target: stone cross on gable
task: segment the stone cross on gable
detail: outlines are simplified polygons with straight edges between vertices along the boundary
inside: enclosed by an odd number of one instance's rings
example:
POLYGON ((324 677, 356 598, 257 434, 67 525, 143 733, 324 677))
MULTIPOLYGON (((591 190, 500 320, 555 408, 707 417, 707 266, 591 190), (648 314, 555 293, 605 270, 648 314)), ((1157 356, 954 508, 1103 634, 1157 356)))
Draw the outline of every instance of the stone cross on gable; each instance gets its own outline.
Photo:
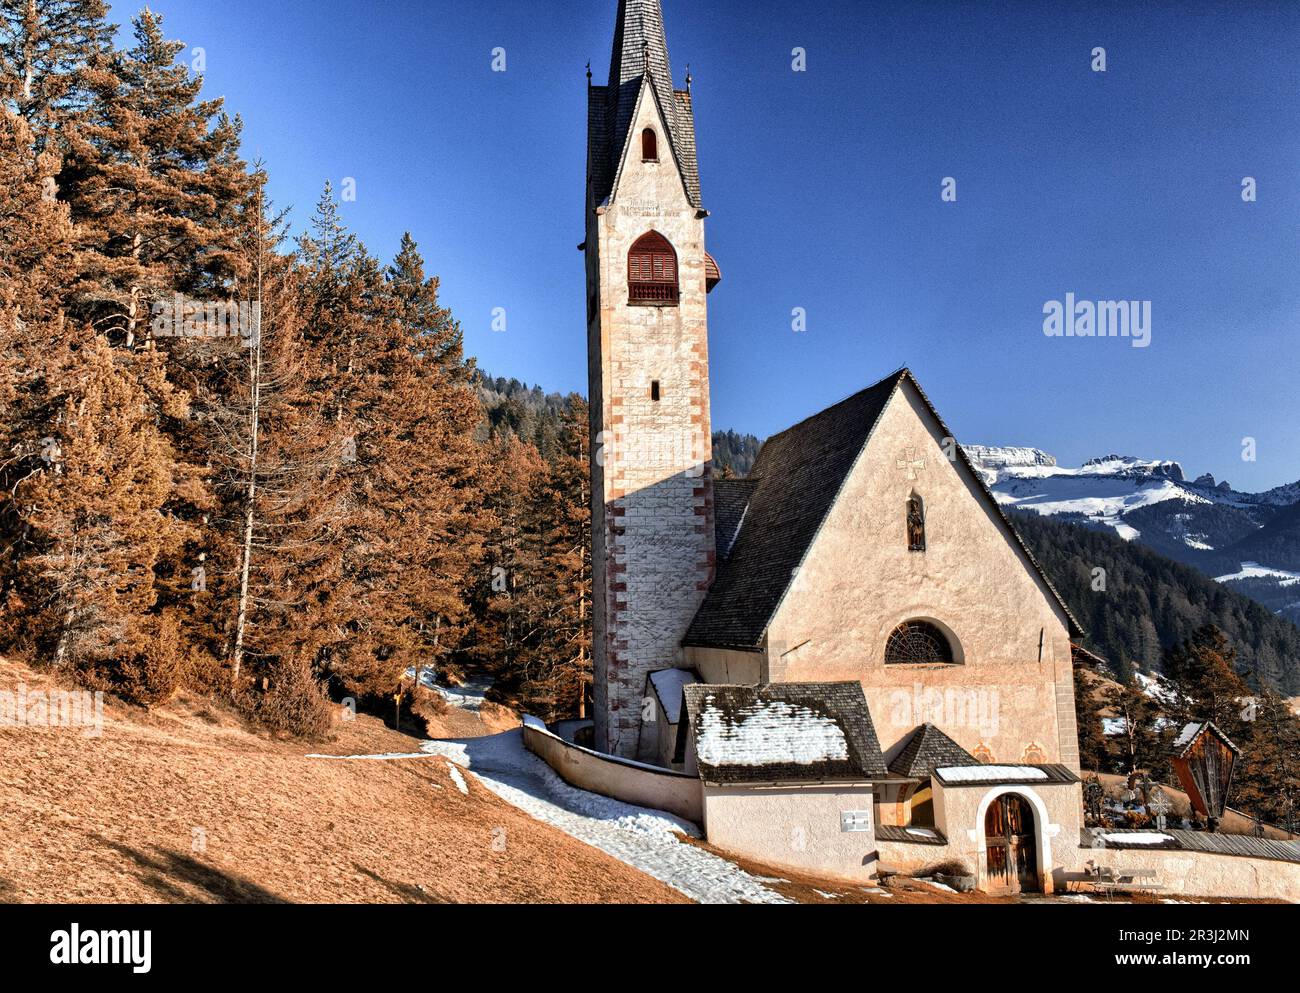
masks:
POLYGON ((917 470, 925 470, 925 460, 916 458, 915 449, 908 447, 904 453, 904 458, 897 459, 897 467, 901 470, 906 470, 908 480, 917 480, 917 470))

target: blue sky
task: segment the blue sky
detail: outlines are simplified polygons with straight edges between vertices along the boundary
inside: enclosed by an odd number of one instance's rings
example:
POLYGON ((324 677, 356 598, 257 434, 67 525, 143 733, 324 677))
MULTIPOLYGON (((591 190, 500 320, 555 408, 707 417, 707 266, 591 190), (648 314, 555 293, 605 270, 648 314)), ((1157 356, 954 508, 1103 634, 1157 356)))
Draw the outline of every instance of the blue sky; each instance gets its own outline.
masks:
MULTIPOLYGON (((1179 459, 1191 476, 1208 471, 1244 490, 1300 479, 1300 277, 1300 3, 961 3, 663 0, 676 85, 691 63, 708 242, 725 275, 709 302, 714 425, 767 435, 909 364, 962 442, 1038 445, 1068 464, 1111 453, 1179 459), (1045 338, 1042 306, 1070 292, 1082 300, 1151 300, 1152 344, 1140 350, 1124 339, 1045 338), (940 200, 942 178, 956 178, 957 202, 940 200), (808 331, 791 331, 792 308, 807 310, 808 331), (791 71, 794 47, 807 50, 807 72, 791 71), (1244 437, 1257 440, 1257 462, 1241 460, 1244 437), (1094 47, 1106 48, 1106 72, 1091 71, 1094 47), (1245 176, 1257 181, 1258 201, 1242 202, 1245 176)), ((374 254, 391 259, 403 230, 412 231, 483 368, 560 391, 586 390, 582 242, 586 61, 600 83, 607 74, 616 0, 314 0, 154 0, 169 35, 204 49, 207 96, 222 96, 246 121, 246 156, 266 159, 274 198, 304 224, 325 180, 355 179, 357 196, 343 214, 374 254), (507 331, 490 331, 492 308, 506 307, 507 331), (506 49, 507 72, 490 71, 495 47, 506 49)), ((113 17, 124 23, 136 8, 119 3, 113 17)))

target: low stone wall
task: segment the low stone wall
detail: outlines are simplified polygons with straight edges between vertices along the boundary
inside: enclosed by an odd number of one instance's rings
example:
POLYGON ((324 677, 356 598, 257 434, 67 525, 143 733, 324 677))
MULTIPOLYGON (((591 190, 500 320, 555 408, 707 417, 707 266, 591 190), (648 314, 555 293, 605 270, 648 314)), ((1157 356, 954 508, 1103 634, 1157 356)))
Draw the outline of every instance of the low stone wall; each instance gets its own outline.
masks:
POLYGON ((969 872, 975 871, 969 859, 963 858, 948 844, 937 844, 888 841, 876 838, 876 847, 879 863, 887 869, 905 872, 911 874, 918 874, 945 863, 961 862, 969 872))
POLYGON ((570 743, 551 732, 536 718, 525 718, 523 732, 524 746, 544 761, 569 784, 578 788, 651 809, 664 810, 698 823, 703 821, 702 786, 697 777, 605 754, 570 743))
MULTIPOLYGON (((1300 902, 1300 864, 1277 860, 1195 851, 1157 849, 1152 850, 1079 848, 1077 872, 1090 860, 1101 866, 1121 870, 1154 870, 1161 888, 1157 893, 1174 897, 1212 896, 1230 898, 1269 898, 1300 902)), ((1069 888, 1087 889, 1086 885, 1069 888)))
MULTIPOLYGON (((1098 865, 1119 870, 1151 870, 1157 874, 1152 881, 1161 887, 1154 894, 1177 899, 1194 899, 1200 897, 1280 899, 1300 904, 1300 864, 1245 856, 1180 850, 1097 849, 1080 847, 1068 852, 1068 866, 1060 859, 1048 868, 1057 894, 1073 891, 1088 892, 1093 888, 1077 879, 1090 860, 1098 865)), ((949 860, 970 863, 969 845, 939 845, 876 840, 880 864, 909 872, 919 872, 949 860)))

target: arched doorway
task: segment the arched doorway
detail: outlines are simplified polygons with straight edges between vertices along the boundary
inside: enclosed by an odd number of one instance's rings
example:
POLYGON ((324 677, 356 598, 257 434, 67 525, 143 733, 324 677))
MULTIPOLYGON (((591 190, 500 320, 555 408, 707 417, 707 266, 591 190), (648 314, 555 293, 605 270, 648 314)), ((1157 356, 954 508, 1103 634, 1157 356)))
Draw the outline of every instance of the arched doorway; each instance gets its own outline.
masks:
POLYGON ((986 886, 990 891, 1013 893, 1036 891, 1041 889, 1039 877, 1035 817, 1032 807, 1026 798, 1016 793, 1004 793, 989 804, 985 815, 984 830, 986 849, 986 886))

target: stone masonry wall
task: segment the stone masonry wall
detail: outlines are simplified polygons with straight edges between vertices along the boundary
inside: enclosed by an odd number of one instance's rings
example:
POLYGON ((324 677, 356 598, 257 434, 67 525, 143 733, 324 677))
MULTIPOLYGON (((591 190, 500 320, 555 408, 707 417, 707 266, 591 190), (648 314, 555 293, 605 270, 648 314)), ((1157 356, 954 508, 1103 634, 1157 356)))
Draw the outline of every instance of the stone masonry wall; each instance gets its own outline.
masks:
POLYGON ((596 281, 589 332, 593 443, 593 511, 595 722, 597 747, 625 757, 651 757, 656 745, 654 734, 641 735, 645 680, 648 672, 681 664, 681 640, 714 575, 714 552, 703 221, 689 204, 652 94, 644 88, 629 153, 610 204, 593 207, 588 236, 589 281, 596 281), (677 254, 681 302, 676 306, 631 305, 628 301, 627 256, 633 242, 653 229, 669 240, 677 254), (640 131, 650 125, 659 133, 659 162, 641 161, 640 131), (651 382, 660 383, 660 400, 652 400, 651 382))

